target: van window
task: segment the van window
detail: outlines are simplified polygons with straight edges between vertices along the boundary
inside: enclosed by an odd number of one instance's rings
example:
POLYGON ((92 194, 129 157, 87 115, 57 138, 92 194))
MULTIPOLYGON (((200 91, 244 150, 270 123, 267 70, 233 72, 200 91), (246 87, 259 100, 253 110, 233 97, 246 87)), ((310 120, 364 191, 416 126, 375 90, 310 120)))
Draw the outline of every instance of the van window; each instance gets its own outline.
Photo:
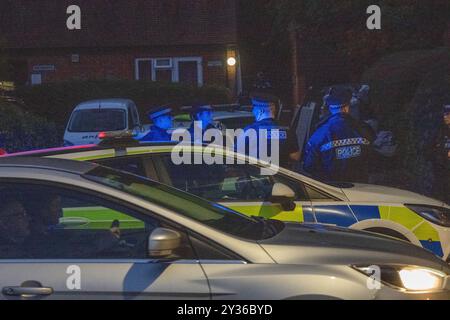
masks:
POLYGON ((70 124, 69 129, 70 132, 90 132, 113 131, 125 130, 127 126, 126 119, 126 114, 125 110, 119 109, 92 109, 88 110, 81 110, 75 111, 70 124))

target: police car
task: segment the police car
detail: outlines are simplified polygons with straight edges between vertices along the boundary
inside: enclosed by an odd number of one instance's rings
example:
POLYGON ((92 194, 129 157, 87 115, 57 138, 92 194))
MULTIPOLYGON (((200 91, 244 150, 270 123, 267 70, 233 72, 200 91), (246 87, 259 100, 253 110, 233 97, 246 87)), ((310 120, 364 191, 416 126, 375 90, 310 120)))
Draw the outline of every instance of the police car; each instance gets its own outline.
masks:
POLYGON ((431 251, 449 263, 450 249, 450 205, 412 192, 375 185, 344 183, 340 184, 328 184, 282 168, 277 168, 272 175, 262 174, 261 169, 271 170, 266 164, 218 147, 192 146, 188 151, 201 157, 205 152, 223 155, 225 164, 201 164, 183 163, 175 166, 172 157, 176 144, 164 143, 131 144, 121 143, 119 138, 116 142, 105 142, 100 145, 89 145, 76 147, 52 149, 21 153, 7 156, 32 156, 69 159, 94 162, 155 180, 228 207, 250 216, 257 216, 285 221, 313 223, 338 226, 378 233, 404 240, 431 251))

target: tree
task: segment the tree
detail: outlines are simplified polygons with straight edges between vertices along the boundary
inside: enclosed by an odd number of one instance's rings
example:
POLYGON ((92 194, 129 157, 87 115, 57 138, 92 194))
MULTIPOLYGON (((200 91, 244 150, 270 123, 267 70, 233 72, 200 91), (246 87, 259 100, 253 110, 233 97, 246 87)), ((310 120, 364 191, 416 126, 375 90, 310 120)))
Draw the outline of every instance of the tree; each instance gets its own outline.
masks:
MULTIPOLYGON (((443 45, 442 37, 448 27, 450 7, 450 0, 432 0, 428 1, 418 0, 343 0, 339 1, 321 0, 269 0, 263 1, 266 12, 265 23, 271 26, 271 33, 266 37, 265 47, 276 48, 283 60, 289 50, 289 30, 294 24, 299 40, 299 62, 301 66, 307 73, 308 85, 315 82, 320 85, 325 85, 331 74, 335 76, 328 81, 359 81, 360 74, 381 57, 397 51, 433 48, 443 45), (382 30, 368 30, 366 26, 367 15, 366 11, 369 6, 376 4, 382 8, 382 30), (327 70, 331 67, 339 67, 343 70, 327 70)), ((247 7, 255 6, 261 0, 245 0, 247 7)), ((278 66, 286 61, 278 61, 271 59, 269 64, 278 66)), ((250 15, 247 19, 252 20, 250 15)))

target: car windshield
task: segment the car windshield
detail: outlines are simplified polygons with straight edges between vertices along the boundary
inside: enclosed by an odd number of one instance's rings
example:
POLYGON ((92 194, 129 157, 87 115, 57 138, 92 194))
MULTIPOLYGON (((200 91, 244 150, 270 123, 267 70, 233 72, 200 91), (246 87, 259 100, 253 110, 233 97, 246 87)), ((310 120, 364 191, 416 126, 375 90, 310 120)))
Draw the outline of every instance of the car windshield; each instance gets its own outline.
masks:
POLYGON ((90 109, 88 110, 81 110, 75 111, 70 124, 69 129, 70 132, 90 132, 113 131, 117 131, 126 129, 126 117, 125 110, 119 109, 90 109))
POLYGON ((220 122, 224 125, 226 129, 242 129, 246 127, 254 122, 254 117, 238 117, 226 119, 220 119, 219 122, 220 122))
POLYGON ((84 175, 84 178, 88 179, 124 192, 131 195, 161 206, 203 224, 225 233, 249 240, 261 240, 273 237, 280 232, 285 227, 283 222, 271 220, 267 220, 260 218, 252 218, 227 208, 219 204, 207 201, 198 197, 141 177, 104 167, 97 167, 84 175))

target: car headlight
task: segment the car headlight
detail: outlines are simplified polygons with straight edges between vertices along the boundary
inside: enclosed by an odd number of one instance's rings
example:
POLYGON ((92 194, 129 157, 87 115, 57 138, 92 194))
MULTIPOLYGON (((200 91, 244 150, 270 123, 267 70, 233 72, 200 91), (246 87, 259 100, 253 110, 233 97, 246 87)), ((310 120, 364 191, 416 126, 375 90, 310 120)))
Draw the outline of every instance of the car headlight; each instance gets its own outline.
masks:
POLYGON ((443 272, 429 268, 412 266, 400 266, 394 265, 392 266, 353 266, 353 268, 365 274, 370 277, 375 278, 379 277, 377 280, 390 286, 403 290, 411 292, 419 292, 440 291, 445 289, 447 275, 443 272), (379 267, 379 273, 378 275, 375 269, 379 267))
POLYGON ((418 214, 427 220, 436 224, 446 227, 450 227, 450 209, 444 207, 440 207, 423 205, 419 205, 405 204, 406 207, 418 214))

